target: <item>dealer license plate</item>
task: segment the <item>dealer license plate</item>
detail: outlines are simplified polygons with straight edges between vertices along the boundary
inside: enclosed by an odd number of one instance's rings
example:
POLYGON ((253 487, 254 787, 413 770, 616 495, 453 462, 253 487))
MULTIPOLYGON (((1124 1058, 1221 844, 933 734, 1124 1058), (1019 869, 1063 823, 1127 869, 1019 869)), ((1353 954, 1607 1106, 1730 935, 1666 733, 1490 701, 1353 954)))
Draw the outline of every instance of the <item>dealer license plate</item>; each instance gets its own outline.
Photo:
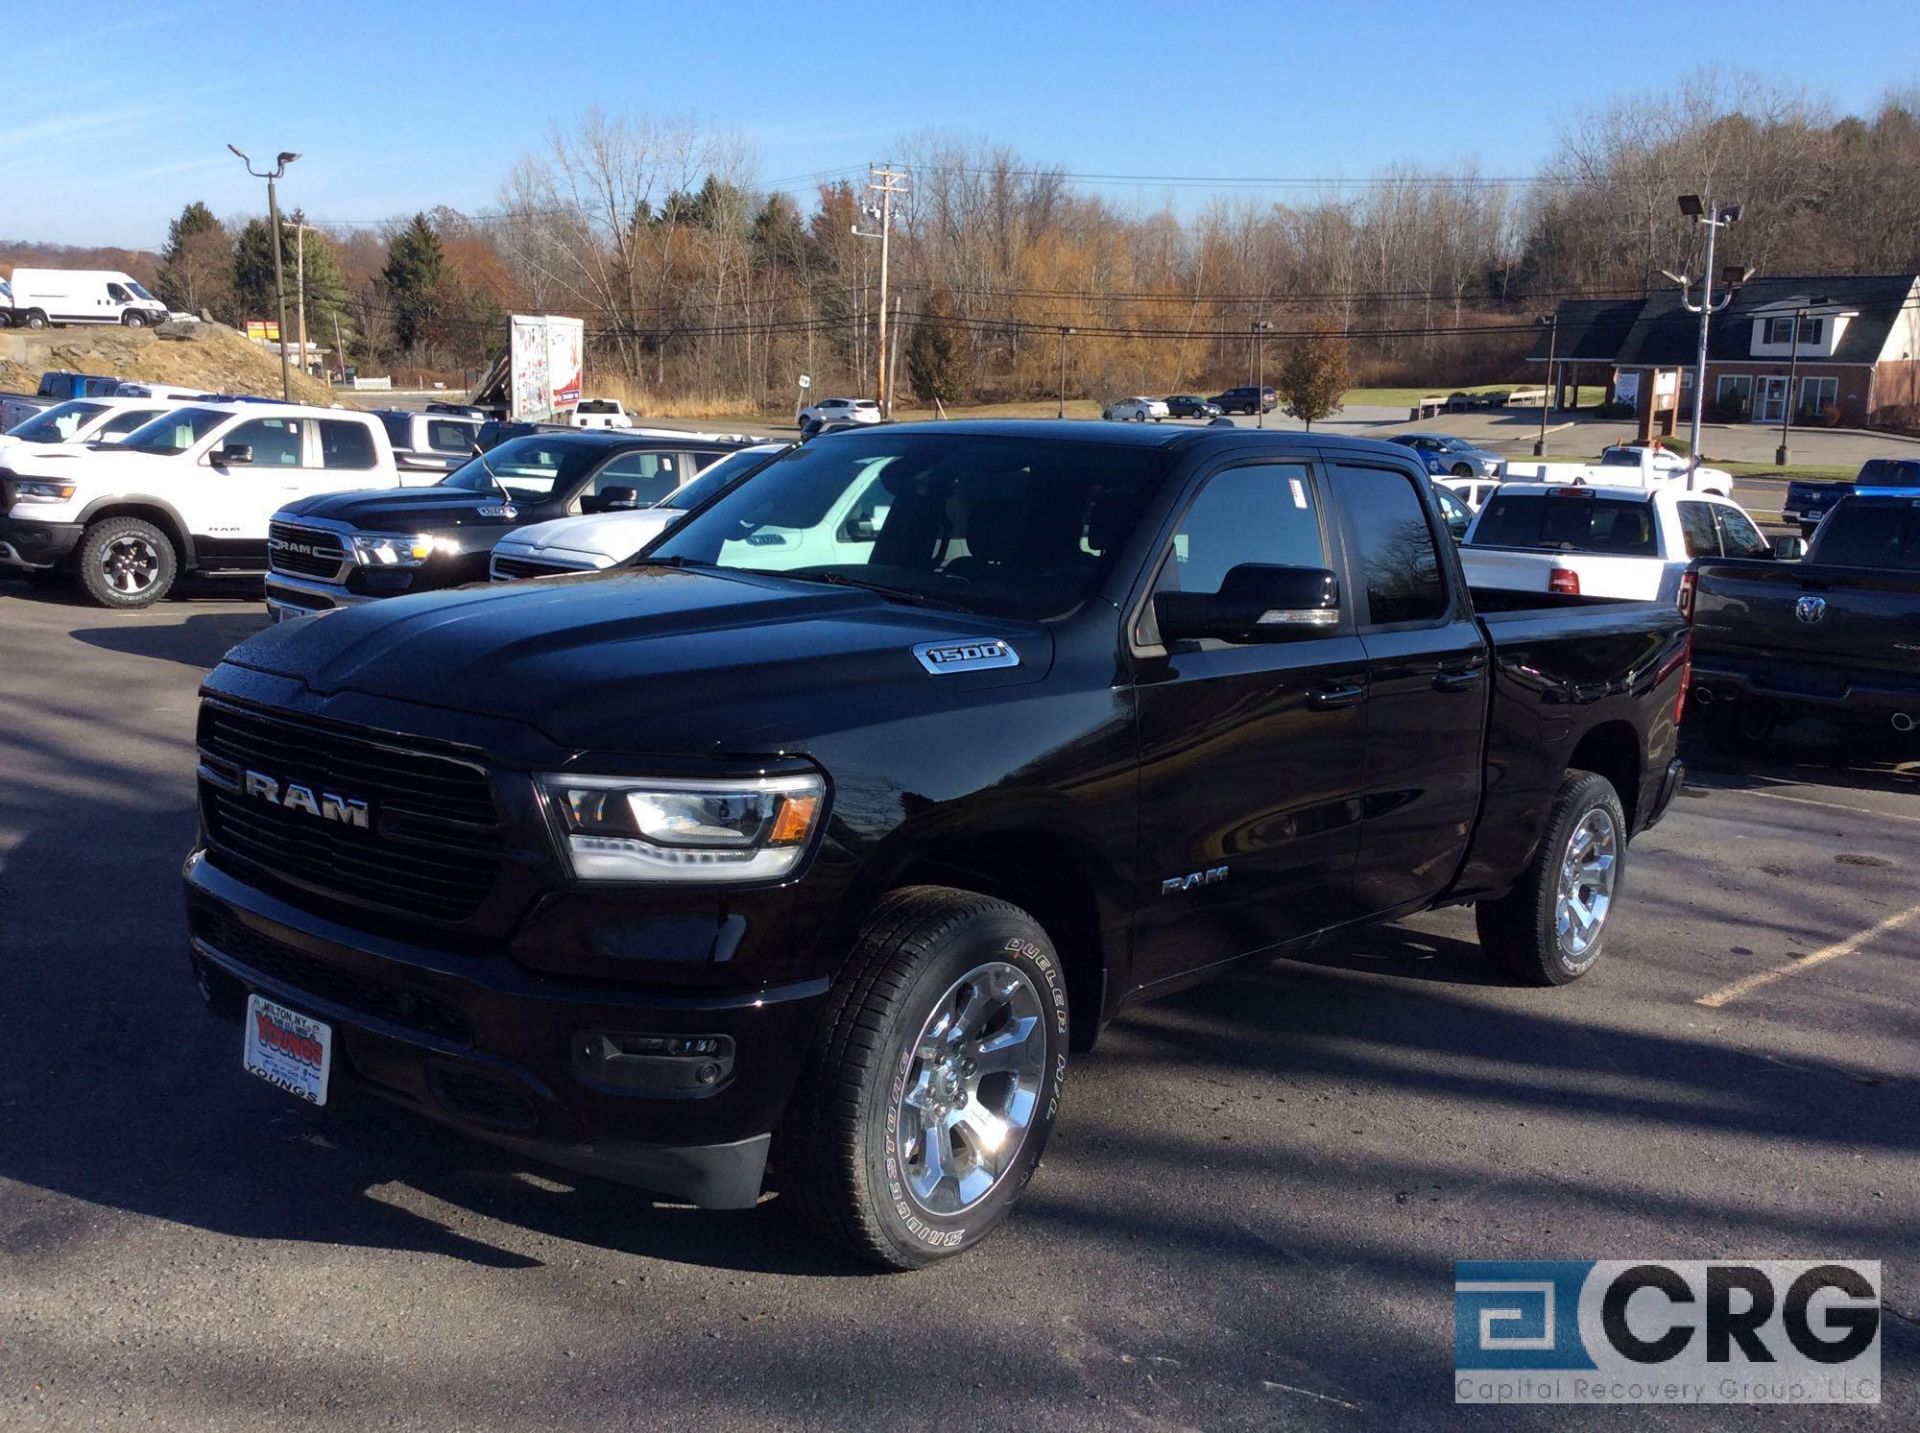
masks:
POLYGON ((294 1011, 254 993, 248 1001, 243 1060, 246 1071, 315 1106, 326 1104, 331 1058, 332 1029, 327 1024, 294 1011))

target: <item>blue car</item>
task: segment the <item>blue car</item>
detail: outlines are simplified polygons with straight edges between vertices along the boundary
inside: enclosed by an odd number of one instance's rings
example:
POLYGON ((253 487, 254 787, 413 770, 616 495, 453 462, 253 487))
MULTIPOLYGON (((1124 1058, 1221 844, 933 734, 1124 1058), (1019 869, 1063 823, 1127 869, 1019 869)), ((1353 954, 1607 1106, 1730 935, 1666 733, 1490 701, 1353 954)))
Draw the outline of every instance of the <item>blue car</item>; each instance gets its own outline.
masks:
POLYGON ((1389 441, 1411 448, 1419 455, 1431 475, 1467 478, 1490 477, 1496 475, 1502 459, 1501 454, 1478 448, 1461 438, 1443 434, 1409 433, 1392 437, 1389 441))

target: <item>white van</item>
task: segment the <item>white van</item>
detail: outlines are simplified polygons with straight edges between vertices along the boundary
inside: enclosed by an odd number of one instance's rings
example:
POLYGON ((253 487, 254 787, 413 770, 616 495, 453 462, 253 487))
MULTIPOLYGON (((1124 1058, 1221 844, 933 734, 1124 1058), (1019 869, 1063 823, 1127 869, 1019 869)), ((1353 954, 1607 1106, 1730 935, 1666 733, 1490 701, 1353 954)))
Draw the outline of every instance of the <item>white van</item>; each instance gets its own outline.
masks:
POLYGON ((125 272, 26 268, 16 267, 11 277, 13 324, 32 329, 73 324, 113 324, 137 328, 167 321, 168 307, 125 272))

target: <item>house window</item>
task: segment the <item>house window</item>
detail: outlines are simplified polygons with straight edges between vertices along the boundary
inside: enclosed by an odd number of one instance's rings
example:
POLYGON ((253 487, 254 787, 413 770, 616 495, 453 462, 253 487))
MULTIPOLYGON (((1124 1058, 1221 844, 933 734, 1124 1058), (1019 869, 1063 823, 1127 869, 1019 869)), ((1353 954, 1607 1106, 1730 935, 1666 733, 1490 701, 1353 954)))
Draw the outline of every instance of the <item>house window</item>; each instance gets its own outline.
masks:
POLYGON ((1803 421, 1810 421, 1819 417, 1825 408, 1837 405, 1837 377, 1809 377, 1802 380, 1798 417, 1803 421))
POLYGON ((1770 345, 1786 345, 1793 341, 1793 317, 1775 317, 1766 320, 1764 342, 1770 345))
POLYGON ((1726 374, 1719 377, 1715 393, 1716 404, 1720 411, 1719 421, 1736 422, 1745 421, 1751 411, 1752 377, 1746 374, 1726 374))
POLYGON ((1802 346, 1818 346, 1823 341, 1824 327, 1824 317, 1802 317, 1799 329, 1799 341, 1802 346))

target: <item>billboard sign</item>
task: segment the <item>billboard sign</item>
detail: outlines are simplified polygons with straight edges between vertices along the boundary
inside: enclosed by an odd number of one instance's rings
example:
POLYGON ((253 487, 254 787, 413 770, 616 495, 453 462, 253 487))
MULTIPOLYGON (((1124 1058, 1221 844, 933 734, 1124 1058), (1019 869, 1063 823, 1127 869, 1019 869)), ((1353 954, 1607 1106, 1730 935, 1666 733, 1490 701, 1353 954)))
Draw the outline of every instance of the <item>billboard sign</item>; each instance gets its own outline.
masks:
POLYGON ((581 397, 584 365, 584 320, 567 317, 514 315, 510 318, 509 375, 509 418, 516 420, 540 420, 550 418, 560 410, 576 406, 581 397))

